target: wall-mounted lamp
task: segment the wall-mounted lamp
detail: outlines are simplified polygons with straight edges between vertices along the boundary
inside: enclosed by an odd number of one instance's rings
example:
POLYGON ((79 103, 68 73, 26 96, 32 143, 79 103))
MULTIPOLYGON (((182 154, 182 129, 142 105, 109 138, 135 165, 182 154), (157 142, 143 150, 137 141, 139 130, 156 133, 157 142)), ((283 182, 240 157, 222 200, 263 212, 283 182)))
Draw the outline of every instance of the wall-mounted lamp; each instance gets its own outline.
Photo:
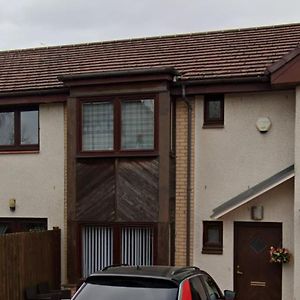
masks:
POLYGON ((264 207, 262 206, 252 206, 251 209, 251 219, 254 220, 263 220, 264 216, 264 207))
POLYGON ((256 126, 257 130, 261 133, 265 133, 269 131, 271 127, 272 124, 270 118, 266 117, 262 117, 258 118, 258 119, 256 123, 256 126))
POLYGON ((9 207, 11 211, 15 211, 16 207, 16 199, 12 198, 13 199, 9 199, 9 207))

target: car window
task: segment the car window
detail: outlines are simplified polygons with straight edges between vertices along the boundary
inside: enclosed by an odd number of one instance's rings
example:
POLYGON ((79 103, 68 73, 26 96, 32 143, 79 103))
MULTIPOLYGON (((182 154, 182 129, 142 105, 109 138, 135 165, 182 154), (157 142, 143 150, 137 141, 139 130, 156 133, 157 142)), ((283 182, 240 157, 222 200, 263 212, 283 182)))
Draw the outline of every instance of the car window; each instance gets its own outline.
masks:
POLYGON ((88 282, 78 294, 75 299, 78 300, 97 300, 101 299, 110 300, 118 300, 122 299, 127 300, 132 299, 155 300, 159 299, 164 300, 177 300, 178 288, 175 284, 162 280, 160 281, 150 280, 148 279, 144 280, 140 278, 118 278, 114 277, 112 278, 104 278, 92 280, 91 282, 88 282))
POLYGON ((191 288, 192 300, 205 300, 207 299, 204 287, 199 276, 194 276, 196 277, 191 278, 190 281, 191 288))
POLYGON ((207 290, 208 295, 208 299, 211 300, 215 300, 223 298, 223 296, 218 287, 212 278, 208 275, 204 274, 203 276, 202 274, 202 279, 206 290, 207 290))

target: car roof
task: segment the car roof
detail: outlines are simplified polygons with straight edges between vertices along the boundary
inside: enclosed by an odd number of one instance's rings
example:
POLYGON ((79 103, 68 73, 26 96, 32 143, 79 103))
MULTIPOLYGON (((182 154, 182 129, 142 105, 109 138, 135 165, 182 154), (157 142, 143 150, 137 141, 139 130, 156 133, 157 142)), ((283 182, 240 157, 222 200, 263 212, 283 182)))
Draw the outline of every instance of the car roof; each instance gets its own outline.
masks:
POLYGON ((205 272, 194 266, 185 267, 171 266, 128 266, 120 265, 118 266, 109 266, 100 271, 93 274, 88 277, 89 278, 97 276, 114 276, 139 277, 151 278, 172 280, 173 281, 180 282, 190 276, 197 274, 204 274, 205 272))

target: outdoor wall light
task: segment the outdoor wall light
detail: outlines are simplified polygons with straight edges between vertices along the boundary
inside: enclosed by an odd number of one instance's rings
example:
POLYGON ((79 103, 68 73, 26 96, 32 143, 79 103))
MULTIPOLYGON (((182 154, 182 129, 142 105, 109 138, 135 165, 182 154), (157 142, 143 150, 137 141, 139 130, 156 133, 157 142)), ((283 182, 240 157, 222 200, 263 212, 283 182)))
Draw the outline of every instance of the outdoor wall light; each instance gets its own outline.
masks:
POLYGON ((270 118, 266 117, 262 117, 258 118, 258 119, 256 123, 256 126, 257 130, 261 133, 265 133, 269 131, 271 127, 272 124, 270 118))
POLYGON ((263 220, 264 216, 264 207, 262 206, 252 206, 251 209, 251 219, 254 220, 263 220))
POLYGON ((9 199, 9 207, 11 211, 15 211, 16 207, 16 199, 12 198, 13 199, 9 199))

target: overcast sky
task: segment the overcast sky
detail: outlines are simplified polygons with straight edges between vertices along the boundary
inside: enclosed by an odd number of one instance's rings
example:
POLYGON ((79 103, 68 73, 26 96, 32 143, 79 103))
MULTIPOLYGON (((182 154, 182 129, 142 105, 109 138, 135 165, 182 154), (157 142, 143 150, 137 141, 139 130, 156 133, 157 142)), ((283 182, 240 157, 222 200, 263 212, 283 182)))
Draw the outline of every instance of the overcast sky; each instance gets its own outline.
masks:
POLYGON ((68 44, 139 37, 151 36, 225 29, 300 22, 300 0, 157 0, 16 0, 0 0, 0 50, 68 44))

